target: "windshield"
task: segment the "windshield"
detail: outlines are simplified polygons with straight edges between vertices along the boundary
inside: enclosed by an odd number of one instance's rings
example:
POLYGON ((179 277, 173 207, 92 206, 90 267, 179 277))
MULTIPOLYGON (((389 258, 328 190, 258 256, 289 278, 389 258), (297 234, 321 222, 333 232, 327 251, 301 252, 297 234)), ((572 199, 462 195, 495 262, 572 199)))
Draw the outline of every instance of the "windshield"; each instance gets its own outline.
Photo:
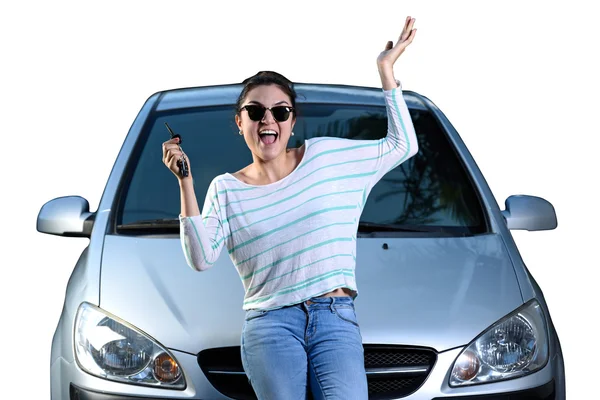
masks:
MULTIPOLYGON (((251 155, 234 122, 234 106, 219 106, 155 113, 146 125, 133 160, 128 166, 130 173, 122 188, 116 221, 119 233, 127 233, 127 227, 138 229, 166 226, 177 229, 180 209, 179 187, 176 178, 162 163, 162 142, 170 138, 165 125, 166 121, 174 132, 182 136, 182 147, 190 159, 198 203, 202 205, 209 184, 214 177, 225 172, 235 172, 252 162, 251 155)), ((458 234, 473 234, 486 232, 485 218, 478 196, 455 150, 435 118, 429 111, 412 109, 411 115, 420 145, 418 154, 385 175, 372 190, 362 214, 359 232, 391 232, 404 230, 411 232, 440 232, 444 230, 458 234)), ((378 139, 384 137, 387 131, 386 107, 302 103, 289 147, 299 147, 308 137, 333 136, 354 139, 378 139)))

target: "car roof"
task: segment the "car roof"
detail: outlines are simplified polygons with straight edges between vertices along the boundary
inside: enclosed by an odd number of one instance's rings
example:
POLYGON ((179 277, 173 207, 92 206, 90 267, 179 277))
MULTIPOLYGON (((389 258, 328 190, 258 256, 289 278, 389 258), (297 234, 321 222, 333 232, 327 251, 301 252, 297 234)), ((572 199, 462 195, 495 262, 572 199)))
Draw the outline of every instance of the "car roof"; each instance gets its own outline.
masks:
MULTIPOLYGON (((220 85, 175 89, 159 92, 159 99, 155 111, 164 111, 176 109, 201 107, 206 106, 234 105, 244 85, 240 84, 230 84, 228 85, 220 85)), ((319 84, 295 83, 294 87, 297 93, 296 103, 316 103, 349 104, 384 106, 383 92, 381 88, 366 87, 332 84, 319 84)), ((403 90, 403 96, 409 108, 418 109, 426 109, 422 96, 415 92, 403 90)))

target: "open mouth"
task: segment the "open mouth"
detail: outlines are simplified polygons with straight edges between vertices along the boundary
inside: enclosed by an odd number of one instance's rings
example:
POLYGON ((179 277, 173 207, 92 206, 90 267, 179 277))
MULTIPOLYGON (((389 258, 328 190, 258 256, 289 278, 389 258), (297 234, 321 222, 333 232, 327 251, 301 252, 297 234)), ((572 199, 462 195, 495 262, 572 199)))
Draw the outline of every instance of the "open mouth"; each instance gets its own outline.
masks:
POLYGON ((272 144, 275 142, 278 137, 278 133, 273 130, 264 130, 260 132, 259 131, 259 136, 262 143, 265 144, 272 144))

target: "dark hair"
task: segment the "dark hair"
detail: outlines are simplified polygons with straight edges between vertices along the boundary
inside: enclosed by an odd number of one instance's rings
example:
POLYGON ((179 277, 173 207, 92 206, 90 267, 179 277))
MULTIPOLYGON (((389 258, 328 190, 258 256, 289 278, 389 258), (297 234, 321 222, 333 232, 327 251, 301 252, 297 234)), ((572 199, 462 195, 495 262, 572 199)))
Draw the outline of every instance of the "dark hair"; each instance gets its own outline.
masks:
MULTIPOLYGON (((276 72, 270 71, 261 71, 254 75, 244 80, 242 83, 244 87, 240 94, 236 103, 236 112, 239 116, 243 101, 251 90, 259 86, 266 85, 277 85, 284 93, 288 95, 291 101, 291 105, 295 111, 296 105, 296 99, 297 95, 292 82, 282 75, 276 72)), ((294 110, 294 116, 296 113, 294 110)))

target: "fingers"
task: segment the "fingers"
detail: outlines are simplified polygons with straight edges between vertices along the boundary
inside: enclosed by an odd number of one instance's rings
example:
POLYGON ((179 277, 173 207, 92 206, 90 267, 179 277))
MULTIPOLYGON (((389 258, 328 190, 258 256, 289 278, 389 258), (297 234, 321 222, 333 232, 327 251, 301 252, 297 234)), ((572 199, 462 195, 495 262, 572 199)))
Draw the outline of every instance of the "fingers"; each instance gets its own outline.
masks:
POLYGON ((406 21, 402 32, 399 39, 399 43, 403 42, 403 41, 407 40, 412 33, 413 31, 413 27, 416 19, 409 16, 406 21))
POLYGON ((173 171, 176 166, 176 162, 177 158, 176 157, 172 155, 168 155, 164 162, 167 167, 171 170, 173 171))
POLYGON ((413 28, 415 20, 415 18, 408 17, 403 31, 398 41, 394 47, 393 51, 398 56, 403 53, 405 49, 413 40, 416 34, 416 28, 413 28))
POLYGON ((179 148, 179 142, 180 142, 179 138, 173 138, 175 139, 171 139, 162 143, 163 155, 167 149, 178 148, 179 148))
POLYGON ((411 32, 411 33, 407 41, 410 44, 413 40, 416 35, 417 30, 415 27, 411 32))
POLYGON ((177 156, 179 155, 173 154, 169 154, 165 160, 164 161, 165 165, 178 177, 180 177, 180 167, 179 162, 184 160, 187 161, 189 168, 189 162, 185 156, 186 155, 177 156))
POLYGON ((406 40, 403 41, 405 42, 402 42, 403 48, 406 48, 413 40, 416 34, 417 29, 416 28, 411 30, 409 35, 406 40))
POLYGON ((182 153, 182 151, 178 144, 171 144, 163 143, 163 148, 162 146, 163 154, 163 159, 166 159, 168 155, 177 154, 180 156, 182 153))
POLYGON ((414 28, 415 18, 407 16, 403 30, 396 44, 394 46, 392 41, 388 41, 386 45, 385 50, 381 52, 377 59, 378 68, 383 69, 392 67, 406 48, 413 40, 416 34, 416 29, 414 28))
POLYGON ((167 145, 168 144, 178 144, 180 143, 180 139, 177 137, 178 138, 173 138, 167 141, 163 142, 163 146, 167 145))
POLYGON ((405 23, 402 30, 401 37, 402 39, 402 35, 408 30, 408 27, 410 23, 412 18, 409 16, 406 17, 405 23))
POLYGON ((181 150, 177 149, 168 149, 163 155, 163 160, 168 160, 174 157, 174 158, 178 159, 182 158, 184 154, 183 153, 181 150))
POLYGON ((178 160, 184 156, 184 154, 178 143, 178 138, 172 139, 163 143, 162 145, 163 155, 163 160, 164 164, 172 170, 177 165, 174 161, 178 160))

